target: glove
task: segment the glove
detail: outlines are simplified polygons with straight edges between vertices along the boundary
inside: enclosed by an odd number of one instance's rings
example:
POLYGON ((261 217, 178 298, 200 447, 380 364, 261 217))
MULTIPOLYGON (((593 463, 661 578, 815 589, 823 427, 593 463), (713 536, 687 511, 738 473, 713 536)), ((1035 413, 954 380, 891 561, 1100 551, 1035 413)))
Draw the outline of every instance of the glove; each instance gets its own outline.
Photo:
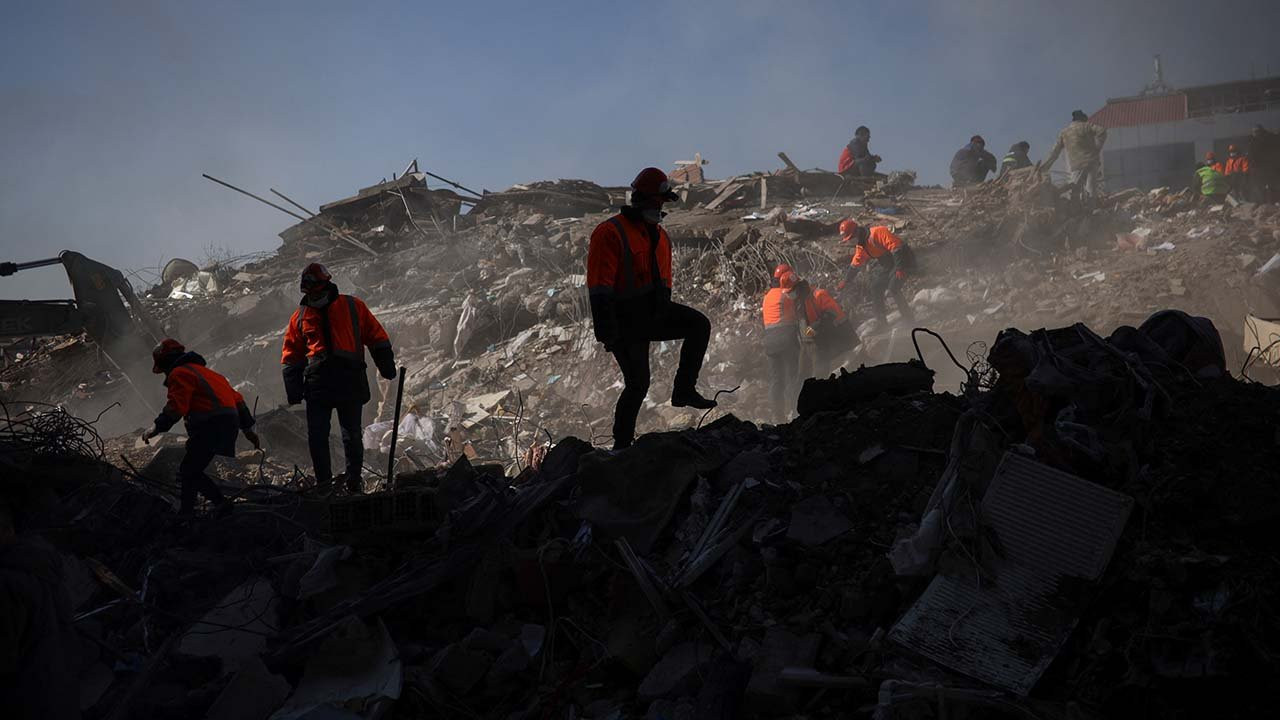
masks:
POLYGON ((141 438, 145 444, 149 444, 150 440, 155 437, 159 434, 158 430, 154 429, 147 431, 142 434, 141 438))
POLYGON ((392 380, 397 377, 397 370, 395 366, 393 349, 389 346, 374 348, 369 351, 380 374, 385 379, 392 380))
POLYGON ((305 365, 299 364, 295 365, 284 365, 282 370, 284 386, 286 391, 287 404, 291 405, 295 405, 302 402, 304 397, 304 379, 305 365))

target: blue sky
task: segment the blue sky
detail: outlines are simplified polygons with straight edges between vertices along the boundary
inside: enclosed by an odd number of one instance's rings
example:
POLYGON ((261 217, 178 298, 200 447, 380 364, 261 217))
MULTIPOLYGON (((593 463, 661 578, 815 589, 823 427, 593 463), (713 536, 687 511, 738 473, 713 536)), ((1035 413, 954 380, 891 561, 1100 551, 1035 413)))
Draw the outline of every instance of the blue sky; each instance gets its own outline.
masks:
MULTIPOLYGON (((200 260, 210 247, 238 253, 274 249, 290 218, 201 179, 203 171, 262 193, 272 186, 313 207, 397 172, 416 156, 423 167, 475 188, 502 189, 516 182, 571 177, 624 185, 638 168, 704 154, 711 176, 778 167, 781 149, 802 167, 831 166, 856 125, 867 124, 886 168, 915 168, 925 182, 943 182, 950 155, 976 131, 998 152, 1025 138, 1038 158, 1076 107, 1092 112, 1109 97, 1136 93, 1149 79, 1152 54, 1164 54, 1167 80, 1177 87, 1280 73, 1280 2, 1187 1, 971 2, 669 2, 577 2, 213 2, 42 2, 10 6, 0 33, 0 261, 42 258, 69 247, 123 268, 154 267, 177 255, 200 260)), ((56 268, 0 279, 0 297, 64 298, 70 291, 56 268)))

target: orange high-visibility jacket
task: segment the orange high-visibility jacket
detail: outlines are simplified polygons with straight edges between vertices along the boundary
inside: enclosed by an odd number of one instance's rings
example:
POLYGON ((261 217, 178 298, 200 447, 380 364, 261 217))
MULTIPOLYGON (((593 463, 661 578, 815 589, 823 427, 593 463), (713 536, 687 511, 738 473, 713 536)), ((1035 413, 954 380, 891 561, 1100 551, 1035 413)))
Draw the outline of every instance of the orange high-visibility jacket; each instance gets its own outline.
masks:
POLYGON ((835 323, 843 322, 846 316, 844 311, 832 295, 823 289, 816 289, 806 301, 806 316, 810 325, 817 324, 824 314, 830 313, 835 323))
POLYGON ((303 365, 312 357, 323 357, 324 353, 358 363, 362 363, 365 346, 371 350, 390 347, 390 337, 362 300, 353 296, 340 294, 323 308, 301 307, 291 316, 285 335, 282 353, 282 365, 303 365), (333 347, 326 347, 322 313, 327 315, 333 347))
POLYGON ((1228 175, 1248 173, 1250 168, 1248 157, 1244 155, 1239 155, 1235 157, 1229 157, 1225 164, 1223 174, 1228 175))
POLYGON ((775 287, 770 289, 764 296, 762 303, 762 319, 766 335, 771 335, 784 332, 796 333, 796 318, 794 294, 790 291, 775 287))
POLYGON ((885 226, 875 226, 870 229, 867 243, 858 245, 851 259, 851 266, 859 267, 870 262, 871 259, 878 259, 886 254, 898 251, 902 246, 902 241, 885 226))
POLYGON ((162 431, 167 429, 184 417, 190 425, 198 425, 220 417, 236 418, 247 414, 244 398, 222 375, 202 365, 195 363, 185 363, 171 369, 165 382, 168 397, 167 402, 156 424, 162 431))
POLYGON ((627 300, 641 296, 660 288, 672 289, 671 243, 667 232, 658 225, 658 244, 653 247, 646 222, 629 220, 621 213, 597 225, 590 238, 587 265, 587 285, 591 296, 627 300))

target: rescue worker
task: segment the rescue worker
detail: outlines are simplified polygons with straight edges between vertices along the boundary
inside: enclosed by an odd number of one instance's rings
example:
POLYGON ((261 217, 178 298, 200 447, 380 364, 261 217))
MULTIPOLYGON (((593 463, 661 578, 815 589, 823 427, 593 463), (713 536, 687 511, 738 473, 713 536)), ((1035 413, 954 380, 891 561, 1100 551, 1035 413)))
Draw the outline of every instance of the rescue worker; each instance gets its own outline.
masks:
POLYGON ((914 315, 902 291, 908 272, 914 269, 914 256, 909 247, 885 226, 859 226, 853 219, 846 219, 839 224, 842 243, 855 242, 855 249, 844 279, 839 285, 839 289, 851 288, 859 272, 865 268, 869 268, 868 290, 875 317, 882 328, 888 326, 884 298, 886 294, 891 294, 903 319, 910 323, 914 323, 914 315))
POLYGON ((0 705, 7 720, 76 720, 80 718, 80 672, 79 641, 72 623, 72 604, 65 577, 61 554, 41 538, 21 531, 15 505, 0 495, 0 705))
POLYGON ((1276 202, 1280 188, 1280 136, 1259 124, 1252 129, 1248 154, 1253 189, 1252 198, 1254 202, 1265 203, 1276 202))
POLYGON ((1241 153, 1236 145, 1232 144, 1228 146, 1228 157, 1224 166, 1223 174, 1227 178, 1231 193, 1240 198, 1250 198, 1249 174, 1250 170, 1250 164, 1248 156, 1241 153))
POLYGON ((878 163, 883 159, 879 156, 871 154, 869 150, 870 130, 865 126, 860 126, 855 130, 854 137, 843 149, 838 162, 837 173, 850 177, 870 177, 874 174, 878 163))
POLYGON ((317 485, 326 486, 333 481, 329 443, 332 415, 337 413, 345 460, 345 487, 349 493, 363 492, 362 406, 371 398, 364 357, 366 347, 381 377, 390 380, 396 377, 394 355, 388 334, 363 301, 354 296, 341 294, 327 269, 319 263, 311 263, 301 274, 300 291, 304 294, 285 331, 282 355, 283 375, 288 404, 293 405, 305 401, 309 448, 317 485))
POLYGON ((770 289, 763 297, 761 309, 764 333, 763 338, 764 349, 768 365, 770 411, 775 422, 785 422, 789 416, 788 404, 794 401, 796 386, 799 380, 800 339, 794 290, 798 277, 792 272, 786 272, 780 277, 778 286, 770 289))
POLYGON ((838 366, 836 360, 859 344, 856 332, 842 307, 829 292, 821 288, 811 289, 807 281, 801 280, 795 285, 796 305, 804 308, 806 325, 801 335, 813 338, 815 349, 813 376, 817 377, 827 375, 838 366))
POLYGON ((987 174, 997 172, 997 163, 995 157, 985 150, 985 141, 980 135, 974 135, 969 143, 956 152, 950 165, 950 173, 953 180, 953 187, 964 187, 983 182, 987 174))
POLYGON ((1196 173, 1200 186, 1202 202, 1210 205, 1224 202, 1229 189, 1226 178, 1217 169, 1206 162, 1202 162, 1197 165, 1196 173))
POLYGON ((221 511, 229 508, 227 500, 204 472, 215 455, 234 457, 237 434, 242 432, 255 448, 260 448, 259 440, 252 428, 255 421, 241 394, 233 388, 224 376, 206 367, 206 359, 194 352, 190 352, 177 340, 168 337, 153 349, 153 373, 164 374, 168 397, 164 407, 154 422, 154 427, 142 436, 145 442, 170 429, 181 419, 185 418, 187 434, 186 450, 178 469, 181 491, 179 515, 188 516, 193 514, 197 493, 202 494, 221 511))
POLYGON ((1212 150, 1205 153, 1204 164, 1210 167, 1219 173, 1225 175, 1225 169, 1223 163, 1217 160, 1216 155, 1212 150))
POLYGON ((623 449, 633 444, 637 417, 650 385, 649 345, 654 341, 683 340, 671 398, 672 407, 713 408, 717 403, 698 394, 696 385, 710 337, 710 321, 699 311, 671 300, 672 286, 671 243, 661 224, 663 204, 678 197, 671 189, 667 177, 659 168, 642 169, 631 185, 630 204, 622 207, 619 213, 599 224, 590 237, 587 262, 587 279, 595 337, 613 355, 623 375, 624 386, 616 403, 613 429, 614 449, 623 449))
POLYGON ((1037 167, 1044 171, 1050 170, 1065 147, 1071 174, 1070 185, 1073 198, 1079 200, 1086 194, 1094 196, 1103 194, 1102 151, 1108 131, 1102 126, 1089 122, 1088 117, 1082 110, 1074 110, 1072 114, 1072 120, 1060 133, 1049 154, 1037 167))
POLYGON ((1000 171, 998 177, 1002 177, 1010 171, 1029 167, 1033 164, 1028 155, 1030 146, 1028 141, 1021 141, 1011 146, 1008 153, 1002 158, 1000 171))

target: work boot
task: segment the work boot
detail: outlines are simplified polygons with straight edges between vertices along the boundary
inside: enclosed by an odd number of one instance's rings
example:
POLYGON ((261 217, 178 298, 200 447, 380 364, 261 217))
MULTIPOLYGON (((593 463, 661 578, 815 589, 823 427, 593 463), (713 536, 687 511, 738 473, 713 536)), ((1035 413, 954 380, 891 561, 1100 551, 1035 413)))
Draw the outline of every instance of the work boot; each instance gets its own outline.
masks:
POLYGON ((357 495, 364 494, 364 486, 361 478, 348 476, 345 481, 345 486, 348 493, 357 495))
POLYGON ((716 401, 704 397, 699 394, 695 388, 687 388, 685 389, 677 389, 673 391, 671 402, 672 407, 688 407, 705 410, 715 408, 717 405, 716 401))
POLYGON ((631 447, 634 442, 634 438, 616 438, 612 450, 612 452, 616 453, 631 447))

